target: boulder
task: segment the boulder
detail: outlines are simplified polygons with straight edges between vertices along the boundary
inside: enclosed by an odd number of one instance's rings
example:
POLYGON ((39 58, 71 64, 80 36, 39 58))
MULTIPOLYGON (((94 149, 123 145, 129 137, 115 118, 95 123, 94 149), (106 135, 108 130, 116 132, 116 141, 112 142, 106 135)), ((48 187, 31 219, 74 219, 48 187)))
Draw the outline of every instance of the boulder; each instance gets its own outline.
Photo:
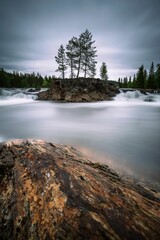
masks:
POLYGON ((89 102, 98 101, 111 100, 119 91, 117 87, 112 83, 113 84, 110 84, 105 81, 100 80, 100 79, 81 78, 79 79, 66 79, 62 80, 58 79, 53 81, 50 87, 47 91, 38 93, 38 100, 47 100, 56 101, 75 102, 89 102))
POLYGON ((0 239, 37 240, 63 239, 80 240, 89 239, 93 240, 106 239, 133 239, 137 240, 146 239, 151 239, 158 240, 160 236, 160 197, 159 192, 144 186, 134 183, 133 179, 128 179, 121 177, 114 171, 107 166, 92 162, 71 146, 59 145, 38 140, 14 140, 12 141, 4 142, 0 144, 0 239))

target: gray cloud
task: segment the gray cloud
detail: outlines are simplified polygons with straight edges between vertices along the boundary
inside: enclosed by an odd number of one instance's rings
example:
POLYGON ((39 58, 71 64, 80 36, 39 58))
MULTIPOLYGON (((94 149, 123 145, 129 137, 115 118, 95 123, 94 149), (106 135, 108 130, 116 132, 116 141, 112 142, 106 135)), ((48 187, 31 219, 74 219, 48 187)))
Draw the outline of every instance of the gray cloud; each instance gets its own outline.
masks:
POLYGON ((56 64, 53 57, 57 54, 57 50, 61 43, 65 45, 72 36, 77 36, 87 28, 91 31, 96 42, 98 57, 97 74, 102 61, 107 63, 110 78, 116 78, 121 75, 129 75, 134 73, 141 64, 144 64, 147 69, 152 61, 156 63, 160 62, 159 52, 160 30, 159 31, 160 21, 160 17, 159 13, 160 5, 160 0, 143 0, 139 1, 117 0, 47 0, 27 0, 16 0, 12 1, 8 0, 1 0, 0 17, 0 66, 8 70, 33 71, 39 72, 45 74, 55 74, 56 64))

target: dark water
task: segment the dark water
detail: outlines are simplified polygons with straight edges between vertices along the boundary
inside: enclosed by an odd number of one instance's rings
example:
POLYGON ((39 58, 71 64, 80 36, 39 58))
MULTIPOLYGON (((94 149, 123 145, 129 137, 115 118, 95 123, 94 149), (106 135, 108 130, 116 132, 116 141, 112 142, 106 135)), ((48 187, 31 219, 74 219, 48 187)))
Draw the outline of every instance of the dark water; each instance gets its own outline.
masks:
POLYGON ((18 100, 18 104, 10 98, 8 98, 0 102, 0 141, 8 139, 21 138, 29 138, 42 139, 58 143, 71 144, 77 147, 90 156, 96 161, 104 162, 121 171, 125 171, 139 178, 150 180, 160 183, 160 100, 153 103, 143 102, 140 95, 136 100, 132 95, 129 97, 120 94, 115 101, 110 102, 88 103, 56 103, 32 101, 28 102, 18 100))

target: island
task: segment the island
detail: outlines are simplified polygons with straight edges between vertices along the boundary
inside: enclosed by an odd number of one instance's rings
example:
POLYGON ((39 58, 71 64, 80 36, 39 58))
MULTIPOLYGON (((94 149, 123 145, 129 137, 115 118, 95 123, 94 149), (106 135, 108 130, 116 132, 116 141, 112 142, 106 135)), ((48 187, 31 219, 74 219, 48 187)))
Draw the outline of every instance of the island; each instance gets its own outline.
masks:
POLYGON ((48 90, 39 92, 38 95, 38 100, 48 100, 55 101, 74 102, 91 102, 109 100, 116 96, 117 93, 119 93, 118 87, 114 82, 110 81, 104 81, 99 79, 93 78, 78 78, 73 79, 56 79, 52 82, 50 87, 48 90))

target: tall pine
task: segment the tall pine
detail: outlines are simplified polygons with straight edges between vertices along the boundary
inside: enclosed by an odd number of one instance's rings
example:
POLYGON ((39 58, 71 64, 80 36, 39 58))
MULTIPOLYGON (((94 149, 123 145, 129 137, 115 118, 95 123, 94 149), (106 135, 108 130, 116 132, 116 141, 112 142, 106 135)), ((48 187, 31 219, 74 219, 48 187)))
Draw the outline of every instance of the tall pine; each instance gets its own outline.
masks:
POLYGON ((63 45, 60 45, 60 46, 58 50, 58 56, 55 57, 55 59, 58 65, 58 67, 56 71, 57 71, 61 73, 62 79, 66 78, 65 77, 65 72, 67 68, 66 61, 66 57, 65 50, 63 45))
POLYGON ((74 72, 76 68, 76 59, 77 53, 76 55, 77 43, 77 38, 74 37, 70 40, 69 40, 68 44, 66 46, 66 52, 67 60, 67 64, 70 68, 70 77, 73 78, 75 77, 75 73, 74 72))

